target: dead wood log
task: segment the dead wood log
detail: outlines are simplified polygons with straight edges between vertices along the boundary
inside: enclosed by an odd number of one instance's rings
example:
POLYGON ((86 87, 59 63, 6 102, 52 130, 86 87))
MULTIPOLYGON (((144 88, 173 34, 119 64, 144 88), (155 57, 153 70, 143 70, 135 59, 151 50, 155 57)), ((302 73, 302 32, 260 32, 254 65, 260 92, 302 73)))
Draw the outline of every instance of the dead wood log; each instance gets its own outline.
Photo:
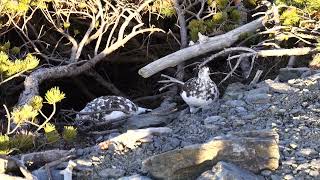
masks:
POLYGON ((240 36, 244 33, 253 32, 262 26, 263 16, 253 21, 231 31, 222 35, 217 36, 209 38, 206 42, 182 49, 166 56, 155 61, 145 66, 139 70, 139 73, 142 77, 147 78, 169 67, 173 67, 187 60, 204 54, 212 51, 219 50, 224 48, 229 47, 238 40, 240 36))
POLYGON ((35 152, 27 154, 22 155, 21 158, 22 163, 27 165, 29 164, 33 166, 43 166, 48 163, 53 162, 54 162, 58 159, 60 159, 73 154, 74 153, 73 151, 54 149, 56 150, 51 150, 40 152, 35 152))
POLYGON ((131 149, 133 149, 137 143, 137 141, 147 138, 154 135, 159 135, 169 133, 173 132, 172 131, 170 128, 164 127, 161 127, 157 128, 150 128, 133 130, 129 130, 125 133, 108 140, 100 143, 98 145, 99 148, 103 150, 109 149, 110 145, 115 145, 120 144, 118 145, 123 145, 131 149))
POLYGON ((302 47, 304 48, 300 48, 284 49, 266 50, 264 50, 258 51, 258 56, 262 57, 266 57, 283 56, 300 56, 310 54, 317 52, 318 52, 318 50, 314 48, 308 47, 302 47))
POLYGON ((13 179, 17 179, 33 180, 34 178, 34 176, 32 175, 21 161, 13 157, 6 156, 0 155, 0 160, 1 158, 0 165, 1 163, 0 172, 1 170, 0 179, 6 179, 10 180, 13 179), (16 170, 19 169, 22 174, 25 178, 20 177, 16 176, 11 176, 3 173, 12 171, 16 170))

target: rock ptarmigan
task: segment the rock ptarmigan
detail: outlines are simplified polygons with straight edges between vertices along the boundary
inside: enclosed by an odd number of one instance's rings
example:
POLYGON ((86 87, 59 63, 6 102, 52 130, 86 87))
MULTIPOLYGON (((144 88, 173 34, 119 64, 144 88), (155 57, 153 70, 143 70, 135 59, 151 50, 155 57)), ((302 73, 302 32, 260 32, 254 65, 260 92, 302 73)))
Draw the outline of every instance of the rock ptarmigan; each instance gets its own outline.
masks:
POLYGON ((81 110, 79 114, 76 115, 76 117, 75 121, 78 126, 80 126, 84 124, 84 122, 90 121, 97 122, 106 121, 130 115, 136 115, 150 111, 151 111, 151 109, 147 109, 145 108, 139 107, 131 101, 128 99, 123 97, 117 96, 103 96, 95 99, 88 103, 83 110, 81 110))
POLYGON ((192 78, 185 82, 182 88, 181 96, 185 102, 189 105, 191 114, 192 113, 196 113, 199 108, 201 108, 205 107, 211 104, 218 99, 219 95, 219 91, 215 83, 211 80, 209 75, 210 73, 209 67, 203 67, 199 70, 198 75, 198 77, 192 78))

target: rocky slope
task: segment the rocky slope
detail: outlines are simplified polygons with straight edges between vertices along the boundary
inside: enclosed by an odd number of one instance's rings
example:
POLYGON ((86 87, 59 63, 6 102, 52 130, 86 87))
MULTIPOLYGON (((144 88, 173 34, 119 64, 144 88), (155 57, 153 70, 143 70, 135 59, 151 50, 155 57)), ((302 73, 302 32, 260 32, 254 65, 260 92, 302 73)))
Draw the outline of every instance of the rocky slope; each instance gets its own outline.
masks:
MULTIPOLYGON (((281 69, 279 76, 281 83, 270 80, 266 80, 254 85, 249 86, 238 83, 229 85, 221 99, 207 108, 194 114, 190 114, 188 109, 183 108, 179 110, 174 103, 164 102, 161 106, 150 113, 129 117, 121 129, 106 131, 112 134, 96 135, 96 146, 81 149, 65 150, 53 150, 28 154, 18 157, 22 163, 26 165, 30 162, 40 161, 39 168, 31 173, 40 180, 47 180, 49 171, 53 179, 57 180, 64 179, 61 170, 70 168, 74 170, 64 170, 66 176, 73 175, 75 179, 110 179, 133 180, 168 179, 188 179, 207 180, 230 179, 270 179, 274 180, 287 179, 320 179, 320 73, 305 68, 289 70, 281 69)), ((2 163, 9 159, 1 159, 2 163)))
MULTIPOLYGON (((204 143, 216 136, 222 136, 227 134, 255 130, 271 129, 279 133, 280 165, 276 171, 266 170, 262 170, 258 174, 268 179, 320 179, 320 118, 320 74, 314 74, 314 75, 304 78, 290 80, 286 83, 279 83, 269 80, 261 82, 253 87, 249 87, 238 83, 229 86, 220 101, 208 108, 203 110, 195 114, 189 114, 187 110, 180 111, 167 118, 163 118, 163 122, 171 122, 166 126, 171 128, 173 132, 169 134, 160 136, 155 136, 150 142, 137 146, 133 149, 129 149, 120 153, 109 151, 97 154, 90 159, 96 164, 95 173, 95 178, 114 178, 136 174, 152 175, 146 164, 142 169, 142 162, 146 159, 164 152, 171 153, 175 152, 170 150, 178 149, 192 145, 204 143)), ((176 161, 186 161, 184 158, 176 161)))

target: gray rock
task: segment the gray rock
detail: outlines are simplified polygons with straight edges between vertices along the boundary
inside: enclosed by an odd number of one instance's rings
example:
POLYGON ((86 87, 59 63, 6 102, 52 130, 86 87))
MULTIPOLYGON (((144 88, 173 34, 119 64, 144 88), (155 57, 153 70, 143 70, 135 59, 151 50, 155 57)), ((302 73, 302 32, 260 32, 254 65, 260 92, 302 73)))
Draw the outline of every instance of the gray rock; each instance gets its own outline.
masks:
POLYGON ((228 100, 229 99, 241 99, 243 96, 243 94, 245 87, 243 84, 239 83, 232 83, 234 84, 230 84, 225 91, 225 92, 222 99, 228 100))
POLYGON ((99 176, 100 176, 104 178, 117 178, 122 177, 125 173, 125 171, 121 169, 105 168, 107 169, 103 169, 98 172, 99 176))
POLYGON ((240 100, 229 100, 224 103, 229 106, 234 107, 246 106, 246 103, 244 101, 240 100))
POLYGON ((299 78, 303 75, 301 74, 303 74, 309 71, 311 71, 311 69, 307 68, 281 68, 279 72, 279 81, 284 82, 289 81, 287 80, 299 78))
POLYGON ((270 102, 271 96, 272 95, 266 94, 247 94, 245 98, 246 102, 252 104, 261 104, 270 102))
POLYGON ((263 180, 265 179, 261 176, 256 175, 249 171, 242 169, 238 167, 233 164, 220 161, 214 166, 211 173, 207 171, 202 174, 200 174, 202 175, 196 179, 198 180, 263 180))
POLYGON ((206 128, 214 130, 219 129, 219 125, 224 124, 224 123, 226 119, 220 116, 210 116, 208 117, 204 120, 204 124, 206 128))
POLYGON ((247 109, 243 107, 236 107, 236 111, 241 114, 243 114, 247 113, 247 109))
POLYGON ((293 142, 288 145, 293 149, 299 148, 297 147, 300 146, 296 143, 293 142))
POLYGON ((265 84, 270 87, 271 91, 279 93, 290 93, 297 92, 300 90, 297 88, 292 87, 285 83, 277 83, 272 80, 267 80, 263 82, 267 83, 265 84))
POLYGON ((284 176, 283 179, 288 180, 294 179, 294 177, 290 174, 288 174, 284 176))
POLYGON ((202 144, 193 145, 156 155, 149 158, 143 161, 142 166, 143 170, 149 173, 156 178, 165 179, 177 179, 194 178, 198 176, 207 169, 213 166, 214 162, 225 161, 232 162, 240 167, 251 171, 257 173, 265 169, 276 170, 278 167, 280 155, 279 154, 279 148, 277 143, 278 135, 273 131, 265 131, 252 131, 241 133, 234 133, 233 135, 221 136, 215 138, 206 143, 202 144))
POLYGON ((312 159, 310 165, 312 169, 315 169, 320 170, 320 159, 312 159))
MULTIPOLYGON (((37 176, 37 180, 49 180, 48 176, 48 172, 43 168, 41 169, 37 169, 39 170, 32 171, 32 176, 33 174, 36 178, 37 176)), ((60 170, 50 170, 51 175, 54 180, 64 180, 64 177, 61 173, 60 175, 60 170)))
POLYGON ((301 149, 297 152, 298 157, 299 156, 313 156, 318 155, 318 153, 315 149, 311 148, 303 148, 301 149))
POLYGON ((209 170, 204 172, 195 180, 211 180, 216 178, 215 173, 211 170, 209 170))
POLYGON ((242 116, 241 118, 245 120, 251 120, 257 117, 257 115, 252 113, 251 114, 247 114, 242 116))
POLYGON ((281 180, 281 177, 278 175, 271 175, 271 180, 281 180))
POLYGON ((270 89, 268 86, 261 86, 261 87, 254 89, 251 90, 245 93, 248 95, 262 94, 266 94, 269 93, 270 89))
POLYGON ((320 174, 319 170, 311 170, 309 173, 310 176, 314 177, 318 177, 319 179, 320 175, 320 174))
POLYGON ((261 175, 266 176, 267 176, 267 177, 271 175, 273 173, 269 170, 263 170, 261 173, 261 175))
POLYGON ((150 178, 146 176, 142 176, 138 174, 136 175, 122 177, 116 180, 153 180, 151 179, 150 178))

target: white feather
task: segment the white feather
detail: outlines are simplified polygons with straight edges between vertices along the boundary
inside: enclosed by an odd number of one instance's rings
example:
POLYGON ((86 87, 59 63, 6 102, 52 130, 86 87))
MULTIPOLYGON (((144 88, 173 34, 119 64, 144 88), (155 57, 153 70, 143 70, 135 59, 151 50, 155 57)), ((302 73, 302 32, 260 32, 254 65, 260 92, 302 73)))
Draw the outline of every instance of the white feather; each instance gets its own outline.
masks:
POLYGON ((124 112, 120 111, 112 111, 111 113, 104 115, 103 120, 105 120, 105 121, 118 118, 123 117, 126 115, 124 112))
POLYGON ((187 95, 185 91, 184 90, 181 94, 181 96, 183 99, 189 106, 202 107, 206 106, 212 103, 214 101, 210 100, 206 100, 201 98, 194 97, 196 96, 191 96, 187 97, 187 95))

